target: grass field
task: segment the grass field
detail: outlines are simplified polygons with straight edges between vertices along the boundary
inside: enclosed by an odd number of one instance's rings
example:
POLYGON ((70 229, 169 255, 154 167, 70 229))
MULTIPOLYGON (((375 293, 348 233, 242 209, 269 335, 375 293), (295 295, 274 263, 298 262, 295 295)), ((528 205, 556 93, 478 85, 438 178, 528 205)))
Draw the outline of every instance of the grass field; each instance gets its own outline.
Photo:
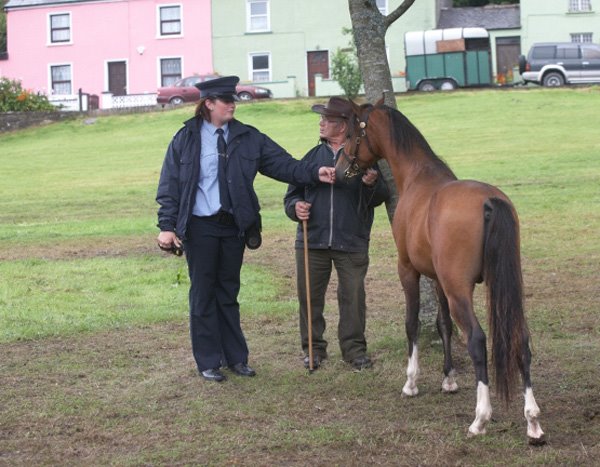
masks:
MULTIPOLYGON (((384 208, 378 211, 373 233, 367 290, 369 313, 366 333, 375 369, 354 374, 340 359, 336 335, 335 279, 328 297, 328 335, 331 359, 325 367, 309 376, 302 366, 297 327, 293 249, 295 226, 282 211, 283 184, 259 176, 255 185, 263 206, 263 247, 246 253, 240 298, 243 325, 258 376, 249 381, 233 377, 223 385, 207 384, 197 376, 190 350, 187 323, 187 273, 184 260, 158 252, 154 195, 162 159, 170 138, 193 112, 193 107, 139 114, 87 118, 0 135, 0 437, 0 465, 449 465, 597 465, 600 454, 600 246, 600 138, 597 131, 600 87, 463 92, 399 95, 398 107, 421 130, 435 151, 462 177, 495 183, 511 197, 520 213, 527 310, 534 351, 532 373, 549 445, 539 448, 527 447, 520 399, 504 407, 493 397, 494 417, 486 436, 468 440, 465 433, 474 415, 475 397, 473 367, 461 342, 454 342, 461 391, 453 396, 440 394, 442 351, 437 339, 425 335, 421 361, 420 396, 409 399, 401 398, 406 360, 402 294, 395 270, 395 252, 384 208)), ((309 110, 314 100, 296 100, 240 104, 236 117, 264 131, 299 158, 316 143, 318 116, 309 110)), ((484 325, 482 292, 476 290, 479 317, 484 325)))

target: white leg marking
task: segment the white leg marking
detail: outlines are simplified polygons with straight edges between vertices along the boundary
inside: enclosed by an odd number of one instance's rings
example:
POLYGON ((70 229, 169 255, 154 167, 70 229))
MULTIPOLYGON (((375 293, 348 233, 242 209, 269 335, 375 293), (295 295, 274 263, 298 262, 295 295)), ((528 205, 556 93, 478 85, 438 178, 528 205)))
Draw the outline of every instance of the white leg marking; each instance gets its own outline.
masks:
POLYGON ((456 374, 455 370, 450 370, 449 375, 444 377, 442 384, 442 391, 448 393, 452 393, 457 392, 458 388, 458 386, 456 380, 456 374))
POLYGON ((477 389, 477 396, 476 417, 475 419, 469 428, 468 432, 468 436, 482 435, 486 433, 486 424, 491 419, 492 411, 489 394, 489 387, 485 384, 479 381, 477 389))
POLYGON ((408 396, 415 396, 418 394, 417 379, 419 375, 420 371, 418 361, 418 350, 417 345, 414 345, 413 348, 412 356, 409 358, 408 365, 406 372, 407 376, 407 380, 403 388, 403 393, 408 396))
POLYGON ((530 439, 535 442, 537 440, 542 440, 544 433, 542 430, 538 420, 540 414, 540 410, 535 400, 533 393, 532 388, 527 388, 524 395, 525 400, 524 411, 524 415, 527 421, 527 434, 530 439))

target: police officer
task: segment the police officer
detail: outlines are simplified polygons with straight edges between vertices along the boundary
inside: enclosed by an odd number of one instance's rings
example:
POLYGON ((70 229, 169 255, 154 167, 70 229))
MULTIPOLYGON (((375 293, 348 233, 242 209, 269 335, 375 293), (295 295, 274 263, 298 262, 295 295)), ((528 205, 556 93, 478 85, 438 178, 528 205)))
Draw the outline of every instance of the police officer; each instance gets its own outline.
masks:
POLYGON ((174 136, 168 147, 162 168, 156 199, 160 206, 158 210, 159 247, 166 250, 184 249, 191 283, 189 295, 191 341, 193 354, 200 374, 205 380, 221 382, 227 378, 220 368, 226 365, 234 374, 247 377, 255 376, 255 372, 248 364, 248 348, 241 328, 238 295, 240 287, 240 272, 248 233, 257 231, 260 221, 258 198, 252 185, 257 172, 275 179, 300 186, 318 182, 333 183, 335 176, 334 169, 296 160, 266 135, 234 118, 237 98, 235 88, 240 79, 234 75, 198 83, 201 99, 194 114, 174 136))

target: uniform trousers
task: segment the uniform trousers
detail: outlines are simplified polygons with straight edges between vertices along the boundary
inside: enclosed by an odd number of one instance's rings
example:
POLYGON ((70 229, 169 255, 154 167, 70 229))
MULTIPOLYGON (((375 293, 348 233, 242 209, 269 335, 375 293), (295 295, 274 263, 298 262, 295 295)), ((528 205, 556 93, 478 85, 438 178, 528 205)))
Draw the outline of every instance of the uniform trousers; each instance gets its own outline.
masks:
POLYGON ((193 216, 187 231, 188 238, 185 244, 186 257, 191 285, 189 293, 190 321, 190 331, 193 354, 199 371, 240 363, 248 363, 248 347, 241 328, 238 295, 240 287, 240 276, 245 245, 236 225, 226 225, 214 219, 193 216))
MULTIPOLYGON (((309 249, 309 268, 311 292, 311 302, 313 355, 323 358, 327 358, 327 342, 324 337, 326 326, 324 311, 326 292, 330 279, 333 265, 337 271, 338 281, 337 298, 339 311, 338 338, 343 360, 350 362, 355 359, 366 355, 367 345, 365 336, 366 316, 366 301, 364 280, 368 269, 369 261, 368 252, 351 253, 326 249, 309 249)), ((305 283, 304 250, 296 249, 297 283, 298 297, 300 307, 299 311, 301 342, 304 353, 308 355, 307 299, 305 283)))

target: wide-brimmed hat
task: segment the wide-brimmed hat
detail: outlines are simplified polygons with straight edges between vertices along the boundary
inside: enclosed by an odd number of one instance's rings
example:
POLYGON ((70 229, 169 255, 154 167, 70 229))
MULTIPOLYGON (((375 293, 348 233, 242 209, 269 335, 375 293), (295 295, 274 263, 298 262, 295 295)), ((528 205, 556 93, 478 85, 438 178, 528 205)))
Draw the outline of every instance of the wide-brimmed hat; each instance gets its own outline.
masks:
POLYGON ((312 106, 312 111, 320 114, 330 118, 334 118, 349 119, 353 112, 352 105, 348 100, 338 97, 331 97, 326 105, 318 104, 312 106))
POLYGON ((236 90, 236 86, 239 81, 239 77, 235 76, 227 76, 205 81, 195 84, 195 85, 200 91, 200 97, 203 98, 207 97, 229 99, 238 100, 236 90))

